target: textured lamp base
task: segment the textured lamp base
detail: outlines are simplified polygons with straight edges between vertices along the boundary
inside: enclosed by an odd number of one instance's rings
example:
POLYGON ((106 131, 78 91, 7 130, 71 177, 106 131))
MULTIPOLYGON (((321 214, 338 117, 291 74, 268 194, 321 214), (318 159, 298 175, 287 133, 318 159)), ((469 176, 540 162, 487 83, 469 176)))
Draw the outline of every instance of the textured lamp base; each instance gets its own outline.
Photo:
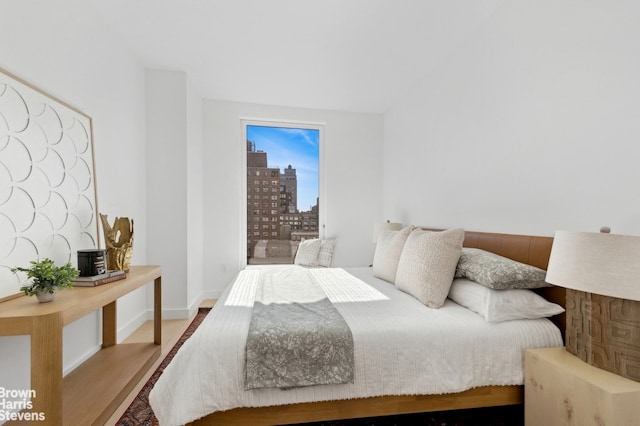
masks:
POLYGON ((566 289, 566 313, 567 317, 566 336, 566 350, 586 362, 594 366, 633 380, 640 382, 640 302, 566 289))

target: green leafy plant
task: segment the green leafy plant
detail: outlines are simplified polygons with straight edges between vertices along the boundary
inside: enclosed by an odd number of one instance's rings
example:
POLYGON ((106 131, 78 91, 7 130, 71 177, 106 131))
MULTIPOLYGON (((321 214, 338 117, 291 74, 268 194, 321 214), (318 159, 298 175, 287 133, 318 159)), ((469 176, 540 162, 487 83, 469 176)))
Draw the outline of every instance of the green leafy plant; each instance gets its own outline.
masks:
POLYGON ((36 295, 39 291, 53 294, 57 288, 64 288, 73 287, 73 281, 80 272, 69 263, 63 266, 56 266, 52 260, 46 258, 41 261, 30 261, 31 267, 27 268, 17 267, 11 269, 12 273, 22 272, 26 272, 28 278, 33 279, 30 284, 22 286, 20 289, 25 295, 29 296, 36 295))

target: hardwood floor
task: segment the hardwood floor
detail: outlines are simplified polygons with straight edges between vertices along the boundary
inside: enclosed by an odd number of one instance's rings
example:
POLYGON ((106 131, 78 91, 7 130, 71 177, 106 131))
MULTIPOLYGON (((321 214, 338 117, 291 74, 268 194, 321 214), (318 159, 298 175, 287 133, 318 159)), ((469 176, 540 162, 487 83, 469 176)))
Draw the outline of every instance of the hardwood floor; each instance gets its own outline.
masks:
MULTIPOLYGON (((159 358, 109 419, 106 425, 116 425, 118 421, 133 399, 135 398, 142 387, 160 364, 170 350, 175 344, 194 318, 189 319, 171 320, 162 320, 162 352, 159 358)), ((127 342, 145 342, 153 340, 153 321, 147 321, 124 341, 127 342)), ((200 307, 213 307, 216 301, 215 299, 206 299, 200 305, 200 307)))

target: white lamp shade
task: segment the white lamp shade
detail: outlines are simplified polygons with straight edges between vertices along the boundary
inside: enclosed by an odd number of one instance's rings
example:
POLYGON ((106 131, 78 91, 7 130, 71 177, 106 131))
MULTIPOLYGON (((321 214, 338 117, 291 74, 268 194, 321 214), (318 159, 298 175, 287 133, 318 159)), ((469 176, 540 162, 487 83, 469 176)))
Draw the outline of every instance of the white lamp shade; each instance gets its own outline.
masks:
POLYGON ((372 242, 377 243, 380 234, 385 231, 394 231, 401 230, 403 226, 401 223, 392 223, 388 221, 384 222, 375 223, 374 225, 372 242))
POLYGON ((552 284, 571 289, 618 298, 640 301, 640 237, 616 234, 600 233, 557 231, 554 238, 546 277, 546 281, 552 284))

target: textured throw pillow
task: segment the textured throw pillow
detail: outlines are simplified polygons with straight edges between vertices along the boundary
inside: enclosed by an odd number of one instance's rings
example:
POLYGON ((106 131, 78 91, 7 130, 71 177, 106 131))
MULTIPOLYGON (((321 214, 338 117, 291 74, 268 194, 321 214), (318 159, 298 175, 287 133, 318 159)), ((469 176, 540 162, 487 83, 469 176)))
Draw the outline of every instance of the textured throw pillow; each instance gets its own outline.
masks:
POLYGON ((316 259, 314 263, 315 266, 329 267, 331 264, 333 254, 335 246, 335 240, 331 239, 322 239, 320 242, 320 246, 318 254, 316 259))
POLYGON ((444 304, 452 282, 461 251, 464 238, 464 231, 461 227, 444 231, 434 232, 417 229, 410 234, 405 244, 399 261, 396 279, 396 285, 399 289, 408 293, 415 297, 425 305, 431 308, 439 308, 444 304))
POLYGON ((465 277, 493 289, 535 288, 551 286, 545 282, 546 271, 536 267, 515 261, 499 255, 483 250, 475 248, 464 248, 460 257, 456 272, 456 277, 465 277))
POLYGON ((299 243, 298 249, 294 260, 294 264, 304 266, 314 266, 320 250, 321 246, 321 241, 318 239, 307 239, 309 240, 304 240, 299 243))
POLYGON ((481 315, 489 322, 498 322, 521 319, 535 319, 549 317, 562 313, 564 309, 559 305, 549 302, 539 295, 528 289, 520 289, 498 290, 492 289, 465 278, 456 278, 453 282, 448 297, 455 302, 481 315))
POLYGON ((413 229, 413 226, 408 226, 401 230, 397 231, 384 231, 379 235, 374 255, 373 266, 373 272, 375 276, 391 283, 395 283, 396 274, 399 260, 405 243, 407 238, 413 229))

